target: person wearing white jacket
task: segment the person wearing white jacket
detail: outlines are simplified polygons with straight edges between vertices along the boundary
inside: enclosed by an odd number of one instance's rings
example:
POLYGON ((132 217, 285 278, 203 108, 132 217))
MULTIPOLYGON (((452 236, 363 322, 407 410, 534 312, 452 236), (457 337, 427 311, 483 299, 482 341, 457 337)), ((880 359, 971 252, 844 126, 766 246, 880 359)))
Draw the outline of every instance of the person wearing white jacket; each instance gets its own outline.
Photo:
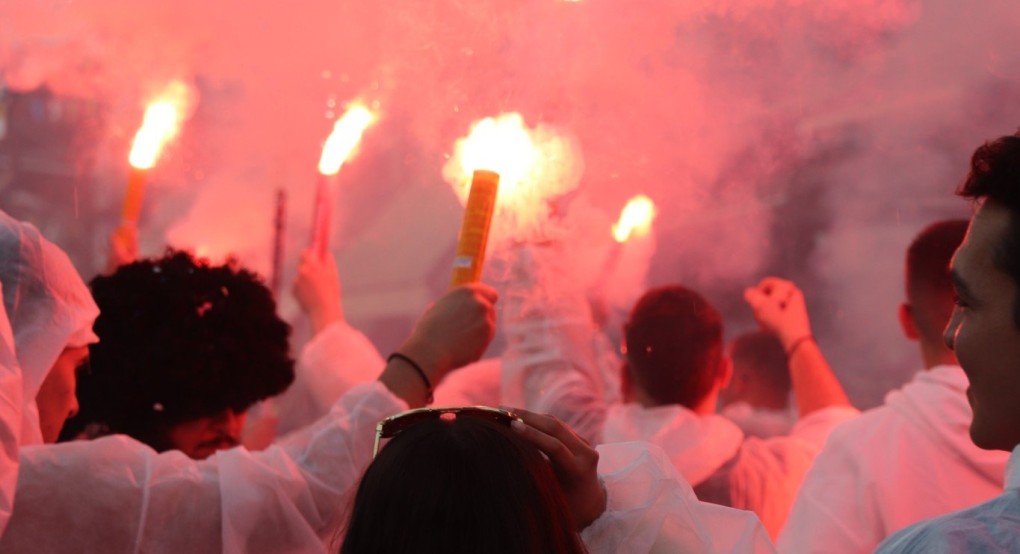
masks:
MULTIPOLYGON (((336 400, 355 386, 375 380, 387 363, 367 336, 347 321, 342 304, 342 286, 334 257, 328 253, 323 257, 310 249, 302 253, 297 277, 291 290, 311 324, 312 337, 303 347, 295 365, 295 381, 283 394, 272 399, 276 435, 282 436, 311 424, 325 415, 336 400)), ((500 362, 498 358, 490 358, 471 363, 452 374, 435 388, 434 405, 499 405, 500 362)))
POLYGON ((1005 472, 1005 490, 998 496, 978 505, 915 524, 886 539, 875 551, 883 554, 973 552, 1020 552, 1020 402, 1020 299, 1020 137, 1019 133, 981 145, 972 156, 970 173, 958 191, 961 196, 978 201, 979 207, 972 219, 963 243, 953 256, 950 271, 956 296, 955 306, 944 333, 945 344, 955 353, 970 385, 965 396, 974 412, 969 431, 974 443, 982 449, 1011 452, 1005 472))
MULTIPOLYGON (((48 371, 67 346, 92 341, 91 324, 98 312, 83 282, 65 255, 30 226, 2 215, 0 275, 16 346, 17 358, 25 380, 19 445, 9 433, 4 442, 4 452, 17 452, 17 467, 5 462, 3 476, 17 478, 13 509, 0 541, 0 552, 103 552, 179 551, 194 552, 326 552, 324 541, 341 517, 351 490, 370 459, 374 425, 385 416, 425 403, 430 389, 424 382, 437 383, 450 371, 479 357, 493 336, 495 291, 483 285, 464 286, 445 295, 426 313, 400 350, 423 367, 424 377, 404 360, 392 360, 382 371, 378 381, 352 391, 333 406, 327 418, 263 452, 253 453, 241 448, 223 451, 200 463, 174 451, 161 454, 123 435, 54 445, 43 444, 38 413, 59 414, 51 427, 57 429, 75 409, 43 410, 45 399, 37 397, 48 371)), ((11 398, 10 382, 1 381, 3 397, 11 398)))
POLYGON ((722 323, 714 309, 696 293, 680 287, 668 287, 648 292, 633 310, 628 329, 627 364, 633 364, 636 356, 659 355, 665 386, 658 387, 634 380, 633 370, 624 371, 623 403, 607 403, 605 385, 592 347, 593 323, 582 293, 573 289, 564 255, 555 246, 522 248, 511 283, 504 295, 504 330, 509 344, 503 360, 503 402, 558 416, 593 444, 635 440, 647 441, 662 448, 681 474, 694 486, 699 498, 757 513, 772 537, 778 536, 801 480, 829 432, 840 423, 857 415, 812 338, 801 292, 791 282, 770 278, 745 293, 761 323, 778 335, 791 359, 791 371, 801 418, 789 436, 769 439, 746 438, 736 424, 714 413, 717 395, 728 379, 729 363, 722 355, 722 323), (635 313, 652 314, 665 305, 672 321, 685 320, 670 328, 656 314, 647 318, 649 332, 656 335, 648 344, 631 343, 635 313), (668 332, 690 322, 687 346, 679 347, 683 333, 668 332), (663 397, 690 396, 689 402, 659 400, 663 397), (690 368, 676 353, 686 347, 690 368), (701 381, 696 391, 691 379, 701 381))
POLYGON ((21 451, 26 446, 54 442, 65 419, 77 411, 75 388, 77 371, 87 357, 87 345, 97 340, 91 329, 99 310, 65 254, 44 238, 33 226, 17 221, 0 210, 0 287, 3 293, 3 311, 0 323, 0 437, 3 447, 0 461, 0 533, 6 527, 12 512, 21 451))
POLYGON ((917 341, 926 368, 900 390, 889 393, 883 406, 871 410, 835 430, 807 475, 778 545, 786 553, 870 553, 885 537, 917 521, 971 506, 995 496, 1001 489, 1007 454, 976 447, 968 434, 972 413, 966 397, 968 379, 941 337, 942 331, 953 309, 953 289, 948 270, 950 258, 963 239, 968 224, 964 219, 935 222, 920 232, 909 247, 906 258, 906 302, 900 306, 900 320, 907 337, 917 341))
MULTIPOLYGON (((38 444, 42 434, 37 418, 32 429, 16 426, 23 414, 35 415, 36 394, 21 395, 20 368, 38 384, 68 344, 90 340, 90 326, 97 313, 77 272, 63 253, 30 227, 1 214, 0 243, 4 247, 0 275, 11 325, 0 317, 0 400, 0 436, 4 440, 0 502, 14 503, 0 541, 0 552, 232 552, 330 552, 329 542, 341 522, 355 485, 372 457, 373 428, 383 417, 427 403, 434 383, 481 355, 493 336, 495 291, 484 285, 465 285, 444 295, 425 314, 399 350, 404 357, 388 361, 376 382, 356 386, 337 401, 325 418, 258 453, 235 447, 198 462, 177 451, 160 453, 124 435, 52 445, 38 444), (9 405, 21 396, 23 406, 9 405), (11 343, 19 349, 15 362, 11 343)), ((701 506, 678 480, 662 476, 647 448, 634 444, 631 455, 605 457, 603 475, 608 495, 590 527, 586 545, 591 552, 650 552, 664 544, 739 544, 739 551, 772 552, 754 515, 701 506), (704 526, 721 518, 731 522, 731 534, 713 536, 704 526)), ((731 551, 698 546, 699 552, 731 551)), ((0 524, 6 515, 0 503, 0 524)), ((62 417, 75 411, 71 404, 62 417)))

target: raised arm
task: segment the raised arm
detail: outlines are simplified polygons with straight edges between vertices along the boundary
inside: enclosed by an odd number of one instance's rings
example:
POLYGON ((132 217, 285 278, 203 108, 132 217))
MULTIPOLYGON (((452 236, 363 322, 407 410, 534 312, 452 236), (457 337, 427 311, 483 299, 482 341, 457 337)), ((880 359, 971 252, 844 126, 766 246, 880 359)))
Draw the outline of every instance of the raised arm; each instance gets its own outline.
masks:
POLYGON ((354 386, 376 380, 386 363, 372 342, 361 332, 345 320, 342 304, 342 287, 335 262, 331 254, 322 257, 307 249, 302 255, 292 292, 311 324, 314 335, 302 348, 295 366, 295 381, 288 390, 274 400, 278 419, 277 430, 282 435, 304 427, 325 415, 335 401, 354 386))
POLYGON ((518 259, 505 294, 502 329, 507 339, 507 348, 503 356, 502 398, 504 404, 522 406, 533 411, 551 414, 562 420, 592 444, 600 443, 607 410, 604 385, 593 346, 595 329, 586 299, 573 285, 573 279, 563 264, 563 256, 553 248, 530 246, 517 252, 518 259))
POLYGON ((327 252, 324 257, 309 249, 302 253, 297 277, 292 288, 293 293, 302 310, 308 317, 312 325, 313 333, 317 335, 332 324, 345 321, 341 300, 342 290, 338 271, 333 255, 327 252))
POLYGON ((744 295, 753 312, 756 319, 764 329, 776 335, 787 354, 794 394, 801 418, 815 411, 832 406, 851 406, 843 388, 833 372, 812 334, 808 315, 802 292, 793 282, 775 277, 767 277, 756 286, 746 289, 744 295))
MULTIPOLYGON (((13 516, 0 542, 0 551, 9 552, 287 552, 327 552, 326 544, 342 516, 358 479, 371 458, 375 424, 384 417, 424 403, 428 389, 415 370, 394 359, 376 382, 357 386, 342 397, 322 420, 261 452, 253 453, 241 448, 222 451, 199 463, 174 450, 161 453, 123 436, 23 449, 13 516)), ((418 363, 435 384, 449 372, 478 358, 493 336, 495 290, 483 285, 472 285, 449 292, 426 312, 400 351, 418 363)))

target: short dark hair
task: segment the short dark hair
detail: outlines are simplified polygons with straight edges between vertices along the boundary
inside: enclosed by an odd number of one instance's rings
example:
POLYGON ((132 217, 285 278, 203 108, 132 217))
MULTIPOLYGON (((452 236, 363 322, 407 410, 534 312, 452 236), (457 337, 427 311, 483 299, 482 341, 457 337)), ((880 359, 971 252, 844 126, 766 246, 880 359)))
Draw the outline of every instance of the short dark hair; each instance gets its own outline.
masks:
POLYGON ((657 405, 678 404, 693 409, 711 390, 723 366, 723 325, 719 312, 701 295, 680 285, 670 285, 648 290, 637 302, 631 312, 624 330, 628 377, 657 405))
POLYGON ((518 436, 505 425, 473 417, 460 417, 452 421, 436 419, 415 424, 391 440, 367 469, 359 485, 341 548, 340 553, 386 552, 391 553, 438 552, 453 554, 483 552, 512 554, 530 552, 569 553, 585 552, 562 492, 550 464, 535 447, 518 436))
POLYGON ((772 333, 764 331, 754 331, 741 334, 731 342, 730 352, 735 372, 739 368, 752 368, 757 383, 767 386, 771 395, 785 404, 792 386, 788 363, 788 357, 779 339, 772 333))
POLYGON ((256 402, 284 391, 294 379, 294 363, 289 350, 290 326, 278 317, 273 296, 257 275, 240 267, 234 259, 215 266, 186 252, 169 249, 162 258, 139 261, 119 267, 113 275, 96 277, 90 284, 93 296, 101 311, 93 327, 101 342, 90 346, 90 370, 78 378, 79 413, 65 428, 65 438, 88 425, 106 426, 111 432, 126 434, 161 451, 171 448, 163 436, 170 427, 185 421, 216 415, 227 409, 242 412, 256 402))
MULTIPOLYGON (((958 195, 969 198, 990 201, 1008 209, 1010 213, 1009 225, 997 249, 994 262, 997 267, 1012 278, 1020 290, 1020 132, 986 143, 977 149, 972 156, 970 173, 957 191, 958 195)), ((1020 296, 1018 296, 1014 308, 1014 322, 1020 328, 1020 296)))
POLYGON ((927 226, 918 234, 908 248, 906 259, 906 292, 919 332, 925 339, 941 341, 942 334, 953 310, 953 285, 949 267, 953 255, 963 241, 968 225, 968 220, 954 219, 936 222, 927 226))

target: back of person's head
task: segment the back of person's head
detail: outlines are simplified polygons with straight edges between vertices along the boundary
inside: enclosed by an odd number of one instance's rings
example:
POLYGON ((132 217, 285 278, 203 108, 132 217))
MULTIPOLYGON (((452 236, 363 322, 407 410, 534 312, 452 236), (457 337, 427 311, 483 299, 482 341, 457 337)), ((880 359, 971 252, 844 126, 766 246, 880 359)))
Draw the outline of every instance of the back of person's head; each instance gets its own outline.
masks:
POLYGON ((962 219, 940 221, 929 225, 918 234, 908 248, 906 260, 906 294, 917 330, 922 339, 938 344, 942 344, 942 333, 953 311, 953 283, 948 269, 953 254, 962 242, 967 230, 968 222, 962 219))
POLYGON ((171 448, 166 433, 175 425, 228 411, 243 412, 255 402, 282 392, 295 378, 289 344, 290 327, 277 316, 274 298, 258 277, 230 260, 222 265, 212 265, 183 251, 168 250, 162 258, 137 261, 120 267, 113 275, 96 277, 91 283, 92 293, 101 311, 94 328, 102 341, 91 348, 91 371, 79 379, 80 414, 64 429, 64 439, 77 434, 88 424, 105 425, 111 432, 127 434, 161 451, 171 448))
POLYGON ((634 306, 625 325, 625 352, 627 379, 656 405, 679 404, 693 409, 712 391, 724 369, 723 338, 723 325, 719 312, 701 295, 680 285, 673 285, 652 289, 645 293, 634 306))
POLYGON ((771 332, 755 331, 739 335, 730 343, 730 355, 733 365, 733 376, 730 386, 721 398, 724 404, 743 401, 758 408, 781 409, 787 406, 792 384, 789 369, 787 356, 780 341, 771 332))
POLYGON ((512 432, 508 426, 478 418, 462 416, 452 421, 436 419, 414 424, 391 440, 367 469, 358 488, 340 552, 344 554, 378 552, 397 554, 416 552, 521 554, 534 552, 563 553, 584 552, 567 504, 550 464, 535 447, 512 432))
MULTIPOLYGON (((957 192, 961 196, 994 203, 1008 210, 1010 214, 1009 226, 1003 236, 994 260, 997 267, 1012 278, 1015 284, 1020 288, 1020 131, 1016 134, 1001 137, 978 148, 972 156, 970 173, 957 192)), ((1014 307, 1014 323, 1020 328, 1020 295, 1018 295, 1014 307)))

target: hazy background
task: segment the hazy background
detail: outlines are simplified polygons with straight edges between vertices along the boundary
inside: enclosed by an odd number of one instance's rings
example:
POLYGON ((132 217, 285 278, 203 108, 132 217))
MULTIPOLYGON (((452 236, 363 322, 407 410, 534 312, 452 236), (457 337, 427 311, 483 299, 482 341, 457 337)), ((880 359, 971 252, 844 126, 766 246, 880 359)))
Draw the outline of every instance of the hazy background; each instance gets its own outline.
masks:
MULTIPOLYGON (((572 193, 555 203, 562 222, 574 230, 578 267, 600 267, 609 245, 609 225, 629 197, 644 192, 659 204, 654 236, 625 253, 612 285, 628 289, 610 296, 621 302, 639 292, 647 265, 649 285, 679 280, 704 291, 727 315, 730 335, 753 325, 738 293, 770 272, 792 278, 804 286, 821 343, 857 405, 871 406, 920 367, 919 356, 898 330, 894 309, 902 297, 902 258, 911 236, 934 218, 969 215, 967 203, 952 196, 974 148, 984 140, 1015 131, 1020 122, 1020 4, 1012 0, 632 0, 430 0, 269 2, 0 0, 0 207, 35 224, 70 253, 86 279, 104 267, 108 233, 117 225, 127 173, 127 152, 147 101, 172 78, 186 80, 198 94, 195 111, 150 177, 141 229, 143 254, 158 254, 167 242, 218 259, 231 252, 264 274, 270 267, 275 191, 287 192, 287 283, 308 236, 316 165, 322 143, 346 102, 359 97, 378 104, 382 118, 366 135, 358 155, 340 171, 332 247, 339 260, 348 314, 386 353, 408 331, 416 316, 446 285, 462 208, 441 171, 457 140, 478 118, 519 111, 529 125, 552 127, 575 143, 584 169, 572 193)), ((283 296, 283 313, 297 318, 294 302, 283 296)))

